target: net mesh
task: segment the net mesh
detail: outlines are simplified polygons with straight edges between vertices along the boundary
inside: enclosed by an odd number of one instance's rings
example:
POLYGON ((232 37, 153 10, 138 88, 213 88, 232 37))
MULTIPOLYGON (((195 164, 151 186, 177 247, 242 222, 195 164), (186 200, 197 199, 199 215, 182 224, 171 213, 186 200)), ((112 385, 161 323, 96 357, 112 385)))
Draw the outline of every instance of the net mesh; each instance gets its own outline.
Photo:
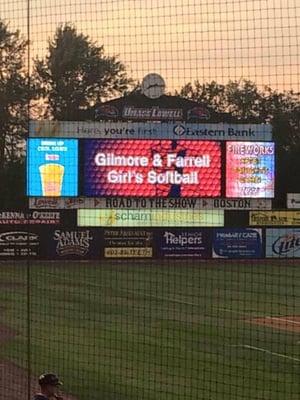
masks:
MULTIPOLYGON (((65 400, 119 399, 279 400, 298 400, 300 395, 300 273, 299 84, 299 25, 300 3, 296 0, 171 0, 104 0, 100 1, 86 0, 8 0, 0 4, 0 172, 2 185, 0 200, 0 400, 31 399, 40 389, 37 383, 40 374, 53 371, 63 380, 62 395, 65 400), (134 141, 120 139, 115 130, 116 141, 88 141, 92 134, 85 130, 86 147, 76 143, 75 124, 63 139, 58 136, 64 126, 47 123, 48 144, 40 140, 42 128, 27 148, 27 174, 25 140, 29 134, 29 120, 76 121, 94 121, 96 107, 109 100, 140 92, 143 78, 154 71, 165 79, 166 94, 206 104, 217 115, 229 113, 238 121, 250 124, 271 123, 276 148, 275 193, 271 211, 259 210, 260 203, 247 203, 226 180, 225 157, 230 151, 223 142, 177 141, 175 149, 171 140, 148 140, 142 151, 136 150, 134 141), (191 192, 181 188, 181 202, 167 200, 180 190, 163 182, 140 191, 138 186, 124 182, 113 192, 89 166, 81 167, 85 160, 94 157, 93 149, 113 149, 147 157, 184 151, 190 156, 200 155, 213 146, 211 157, 223 157, 220 176, 212 170, 213 181, 202 188, 195 183, 191 192), (203 195, 224 197, 230 193, 243 200, 231 202, 199 198, 203 195), (46 147, 48 167, 42 164, 36 150, 42 146, 55 146, 55 150, 46 147), (128 193, 137 197, 129 204, 120 202, 128 193), (63 170, 55 157, 65 152, 63 170), (81 209, 83 191, 91 196, 81 209), (59 197, 43 203, 42 195, 59 197), (31 210, 26 195, 38 196, 30 200, 31 210), (83 174, 89 174, 89 181, 83 182, 83 174), (62 176, 70 181, 62 186, 62 176)), ((270 168, 272 160, 265 157, 262 168, 270 168)), ((156 173, 167 171, 158 161, 156 173)), ((107 121, 106 129, 115 129, 113 122, 107 121)), ((222 161, 215 158, 216 168, 222 161)), ((223 123, 214 129, 225 129, 223 123)))

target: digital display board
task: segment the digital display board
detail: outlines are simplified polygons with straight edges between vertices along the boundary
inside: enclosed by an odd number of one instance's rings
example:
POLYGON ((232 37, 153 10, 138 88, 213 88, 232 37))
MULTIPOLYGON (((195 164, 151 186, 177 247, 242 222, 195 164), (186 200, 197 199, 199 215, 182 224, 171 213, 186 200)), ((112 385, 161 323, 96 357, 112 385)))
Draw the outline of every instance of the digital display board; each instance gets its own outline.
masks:
POLYGON ((78 196, 78 140, 74 139, 58 139, 46 138, 44 139, 29 139, 27 143, 27 194, 30 196, 49 196, 53 197, 64 196, 78 196))
POLYGON ((77 220, 78 226, 91 227, 217 227, 224 226, 224 210, 195 210, 193 211, 180 209, 175 211, 171 209, 145 209, 141 210, 123 209, 78 209, 77 220))
POLYGON ((213 141, 167 140, 112 140, 92 139, 84 141, 84 195, 92 197, 124 196, 153 197, 215 197, 220 196, 221 188, 221 150, 219 142, 213 141))
POLYGON ((273 142, 226 142, 226 197, 270 198, 274 198, 275 152, 275 147, 273 142))

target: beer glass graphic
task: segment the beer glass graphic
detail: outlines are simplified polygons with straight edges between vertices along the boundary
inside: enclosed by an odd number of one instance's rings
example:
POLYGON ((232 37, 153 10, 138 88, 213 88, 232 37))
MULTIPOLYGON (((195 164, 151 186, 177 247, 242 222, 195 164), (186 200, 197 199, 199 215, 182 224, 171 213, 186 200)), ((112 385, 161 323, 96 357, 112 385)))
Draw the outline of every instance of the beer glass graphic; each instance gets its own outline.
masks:
POLYGON ((59 164, 52 164, 44 164, 39 167, 40 174, 42 187, 42 196, 61 196, 63 179, 64 175, 64 166, 59 164))

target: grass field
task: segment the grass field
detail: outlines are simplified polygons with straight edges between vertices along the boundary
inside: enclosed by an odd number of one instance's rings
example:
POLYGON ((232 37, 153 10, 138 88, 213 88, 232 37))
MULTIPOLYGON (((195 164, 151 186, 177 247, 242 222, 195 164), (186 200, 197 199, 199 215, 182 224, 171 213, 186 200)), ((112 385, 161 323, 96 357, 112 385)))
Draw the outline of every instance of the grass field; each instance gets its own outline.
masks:
POLYGON ((0 359, 8 359, 26 368, 27 363, 28 304, 30 312, 30 342, 32 370, 34 374, 51 369, 62 375, 66 390, 81 400, 138 400, 202 399, 207 400, 300 400, 300 334, 296 332, 251 323, 252 318, 271 316, 282 317, 300 315, 300 262, 288 264, 284 261, 246 263, 235 261, 219 263, 193 261, 135 262, 126 260, 121 262, 65 262, 57 263, 43 262, 32 264, 28 272, 26 264, 0 264, 0 297, 1 324, 16 330, 17 335, 1 345, 0 359), (28 278, 30 286, 30 297, 26 296, 28 278))

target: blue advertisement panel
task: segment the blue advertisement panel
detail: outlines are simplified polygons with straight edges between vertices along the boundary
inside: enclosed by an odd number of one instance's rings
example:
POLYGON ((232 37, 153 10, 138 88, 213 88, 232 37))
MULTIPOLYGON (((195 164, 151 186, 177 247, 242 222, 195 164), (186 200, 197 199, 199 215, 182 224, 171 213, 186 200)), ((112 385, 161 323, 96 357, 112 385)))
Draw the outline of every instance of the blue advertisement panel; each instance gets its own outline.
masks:
POLYGON ((260 258, 263 256, 262 249, 262 234, 261 229, 249 229, 251 228, 239 229, 226 228, 222 229, 215 229, 213 233, 213 258, 260 258))
POLYGON ((43 251, 43 257, 49 259, 99 259, 101 256, 101 248, 100 250, 102 239, 101 234, 98 230, 89 228, 84 229, 78 228, 62 228, 60 229, 49 229, 48 231, 44 230, 43 251))
POLYGON ((158 256, 164 258, 211 258, 211 231, 204 229, 199 229, 195 230, 191 229, 167 229, 169 230, 164 230, 157 233, 157 244, 158 256))
POLYGON ((266 258, 300 258, 300 228, 289 229, 281 228, 271 228, 266 230, 266 258))
POLYGON ((52 197, 63 196, 78 196, 78 140, 74 139, 56 139, 50 138, 48 139, 29 139, 27 143, 27 194, 30 196, 48 196, 52 197))

